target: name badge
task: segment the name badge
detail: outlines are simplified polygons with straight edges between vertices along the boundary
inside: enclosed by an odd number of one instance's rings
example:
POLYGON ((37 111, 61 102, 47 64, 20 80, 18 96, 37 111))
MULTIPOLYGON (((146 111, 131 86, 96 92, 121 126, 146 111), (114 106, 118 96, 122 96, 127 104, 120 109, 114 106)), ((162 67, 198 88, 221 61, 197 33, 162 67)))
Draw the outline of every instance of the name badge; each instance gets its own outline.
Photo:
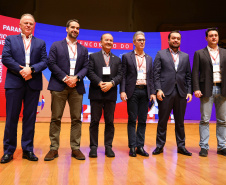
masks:
POLYGON ((110 66, 106 67, 103 67, 103 75, 110 75, 111 74, 110 70, 110 66))
POLYGON ((213 72, 220 72, 220 65, 218 64, 214 64, 213 67, 213 72))
POLYGON ((144 79, 145 78, 144 74, 142 70, 139 70, 137 75, 137 79, 144 79))
POLYGON ((29 67, 30 61, 30 55, 28 54, 26 54, 25 58, 26 62, 25 60, 26 66, 27 67, 29 67))

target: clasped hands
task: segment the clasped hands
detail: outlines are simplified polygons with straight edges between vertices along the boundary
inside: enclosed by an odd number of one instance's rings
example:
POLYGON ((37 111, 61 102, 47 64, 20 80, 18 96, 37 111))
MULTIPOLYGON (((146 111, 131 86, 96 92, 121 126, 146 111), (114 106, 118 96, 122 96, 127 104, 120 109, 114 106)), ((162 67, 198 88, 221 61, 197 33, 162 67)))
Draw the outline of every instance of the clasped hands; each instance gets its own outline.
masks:
POLYGON ((76 85, 76 83, 78 80, 77 76, 70 76, 66 75, 66 79, 64 81, 70 88, 74 88, 76 85))
POLYGON ((97 85, 99 85, 102 91, 105 92, 109 91, 113 86, 112 82, 102 82, 102 81, 97 85))
POLYGON ((19 71, 21 72, 19 72, 21 76, 26 80, 24 81, 30 80, 32 77, 31 73, 32 73, 31 69, 32 68, 23 66, 19 65, 21 66, 19 67, 23 69, 19 71))

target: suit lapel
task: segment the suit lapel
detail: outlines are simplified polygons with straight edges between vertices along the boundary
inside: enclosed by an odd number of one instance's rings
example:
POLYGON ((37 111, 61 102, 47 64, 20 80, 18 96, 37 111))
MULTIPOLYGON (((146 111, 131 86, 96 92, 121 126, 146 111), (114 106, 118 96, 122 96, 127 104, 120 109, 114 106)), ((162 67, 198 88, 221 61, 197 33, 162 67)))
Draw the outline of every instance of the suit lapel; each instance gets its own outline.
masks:
POLYGON ((171 54, 169 48, 166 50, 166 53, 168 57, 173 68, 175 71, 175 65, 171 54))
POLYGON ((30 56, 32 53, 33 49, 35 45, 35 41, 36 41, 35 37, 32 36, 31 44, 30 51, 30 56))
POLYGON ((114 62, 115 57, 114 56, 111 52, 110 57, 109 66, 112 66, 114 62))
POLYGON ((137 65, 135 57, 135 55, 134 50, 131 55, 131 58, 135 67, 135 68, 137 72, 137 65))
MULTIPOLYGON (((79 61, 81 54, 82 51, 81 46, 78 42, 77 44, 77 59, 76 63, 79 61)), ((76 65, 77 67, 77 64, 76 65)))
POLYGON ((179 51, 178 53, 179 55, 179 63, 177 68, 177 72, 179 70, 182 64, 182 59, 183 57, 182 52, 179 51))
POLYGON ((70 61, 69 53, 67 43, 65 38, 62 42, 62 46, 64 50, 67 60, 70 61))
MULTIPOLYGON (((104 68, 106 66, 104 58, 102 53, 102 49, 101 51, 99 51, 98 55, 100 62, 101 60, 101 64, 104 68)), ((111 58, 110 59, 111 61, 111 58)), ((110 65, 110 64, 109 63, 109 65, 110 65)))
POLYGON ((24 56, 25 56, 25 52, 23 40, 21 34, 20 34, 16 37, 18 38, 18 42, 19 42, 21 47, 20 47, 22 50, 24 56))
POLYGON ((149 64, 148 60, 150 60, 150 57, 149 56, 145 54, 146 64, 146 74, 148 74, 149 68, 149 64))
POLYGON ((211 65, 212 67, 212 61, 210 57, 209 52, 207 48, 208 47, 204 48, 203 53, 204 51, 204 54, 211 65))
POLYGON ((223 52, 221 48, 219 48, 220 62, 220 67, 222 70, 223 66, 223 52))

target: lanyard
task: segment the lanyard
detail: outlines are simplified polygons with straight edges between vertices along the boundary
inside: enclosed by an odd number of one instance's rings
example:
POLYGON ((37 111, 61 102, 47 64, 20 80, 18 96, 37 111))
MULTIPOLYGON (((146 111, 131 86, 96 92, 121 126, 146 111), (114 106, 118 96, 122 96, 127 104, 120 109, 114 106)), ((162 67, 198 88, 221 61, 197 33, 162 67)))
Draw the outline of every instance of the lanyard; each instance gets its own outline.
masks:
POLYGON ((140 68, 143 64, 144 60, 144 56, 139 58, 142 58, 142 60, 141 62, 138 58, 138 55, 136 53, 136 58, 138 63, 138 67, 140 71, 140 68))
POLYGON ((110 60, 110 56, 111 55, 107 56, 109 58, 108 61, 105 60, 104 53, 103 56, 105 63, 108 68, 110 60))
POLYGON ((209 53, 210 55, 213 60, 214 60, 214 61, 216 65, 216 58, 217 60, 219 53, 219 49, 218 52, 215 58, 213 56, 209 50, 209 53))
POLYGON ((77 47, 77 43, 75 46, 75 51, 73 51, 73 50, 69 43, 67 42, 68 45, 70 49, 74 55, 73 59, 74 58, 75 59, 77 47))
POLYGON ((177 52, 176 57, 175 59, 174 57, 171 50, 170 50, 172 58, 173 58, 174 63, 176 63, 177 59, 178 59, 179 55, 177 52))
POLYGON ((29 48, 31 44, 31 38, 28 44, 28 46, 26 46, 26 42, 24 38, 23 40, 25 49, 25 53, 27 53, 27 51, 29 48))

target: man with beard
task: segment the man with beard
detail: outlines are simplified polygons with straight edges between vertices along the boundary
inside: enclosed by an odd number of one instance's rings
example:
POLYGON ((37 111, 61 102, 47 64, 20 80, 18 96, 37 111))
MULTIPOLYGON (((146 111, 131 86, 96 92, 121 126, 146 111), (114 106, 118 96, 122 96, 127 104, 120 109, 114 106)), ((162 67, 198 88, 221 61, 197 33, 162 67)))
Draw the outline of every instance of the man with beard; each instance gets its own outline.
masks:
POLYGON ((226 50, 218 47, 219 36, 217 28, 209 28, 206 32, 206 39, 208 43, 207 47, 203 49, 196 51, 194 57, 192 74, 193 84, 193 88, 195 96, 200 99, 200 103, 201 119, 199 126, 200 138, 199 146, 201 147, 201 151, 200 151, 198 156, 207 157, 209 148, 208 139, 209 141, 209 122, 211 115, 213 103, 214 101, 216 112, 216 125, 217 147, 217 154, 226 156, 226 93, 226 50))
POLYGON ((88 77, 90 80, 89 96, 91 108, 90 138, 90 149, 89 157, 93 157, 93 158, 97 157, 98 138, 99 124, 100 119, 102 114, 103 109, 105 124, 104 140, 105 150, 105 155, 108 157, 115 157, 115 154, 112 149, 112 145, 114 134, 114 113, 116 104, 117 96, 117 86, 121 81, 122 77, 121 64, 121 60, 115 55, 111 52, 113 45, 113 35, 106 33, 101 36, 101 40, 100 42, 102 46, 102 50, 96 53, 91 54, 89 58, 89 68, 88 77))
POLYGON ((152 59, 149 55, 144 52, 145 42, 145 36, 143 32, 139 31, 134 34, 133 39, 133 44, 135 45, 135 49, 133 51, 123 55, 122 58, 122 62, 123 78, 120 87, 121 96, 121 100, 125 102, 127 101, 128 123, 128 138, 130 151, 129 152, 129 156, 134 157, 138 154, 147 157, 150 155, 144 150, 145 133, 146 129, 146 124, 148 109, 149 101, 155 100, 155 93, 153 80, 153 76, 152 59), (138 125, 136 130, 136 121, 138 117, 138 125))
POLYGON ((17 146, 17 129, 20 111, 23 103, 23 120, 21 145, 23 150, 23 154, 22 157, 31 161, 38 161, 38 159, 33 152, 33 147, 35 125, 38 102, 39 100, 40 90, 42 90, 42 72, 47 66, 47 60, 46 45, 44 41, 35 37, 32 35, 35 25, 34 17, 30 14, 25 14, 21 16, 20 23, 21 33, 18 35, 13 35, 9 36, 5 39, 5 43, 2 54, 2 62, 7 68, 7 74, 5 82, 6 108, 6 120, 4 138, 4 154, 1 160, 1 163, 7 163, 11 161, 17 146))
POLYGON ((85 91, 83 80, 88 71, 88 52, 86 48, 77 42, 77 38, 79 34, 79 30, 80 26, 78 20, 74 19, 68 21, 66 25, 66 29, 67 35, 66 39, 53 43, 50 49, 48 62, 48 66, 51 72, 51 77, 49 83, 48 88, 51 92, 51 108, 52 114, 51 119, 49 136, 51 141, 50 150, 43 160, 48 161, 52 160, 58 156, 59 140, 60 131, 61 127, 61 120, 65 106, 67 100, 70 108, 71 120, 71 124, 70 143, 72 151, 71 156, 79 160, 85 160, 85 156, 83 154, 80 150, 81 128, 81 116, 83 95, 85 91))
POLYGON ((157 92, 157 99, 159 111, 158 115, 159 117, 158 125, 157 129, 156 148, 153 152, 153 156, 162 153, 166 140, 167 123, 171 112, 173 110, 175 121, 175 130, 177 146, 177 152, 181 154, 190 156, 193 154, 186 150, 185 145, 184 117, 186 108, 187 99, 189 103, 192 99, 191 74, 190 63, 188 54, 183 52, 179 51, 181 40, 181 34, 177 31, 171 31, 168 37, 169 48, 159 51, 156 56, 154 62, 154 78, 155 88, 157 92))

